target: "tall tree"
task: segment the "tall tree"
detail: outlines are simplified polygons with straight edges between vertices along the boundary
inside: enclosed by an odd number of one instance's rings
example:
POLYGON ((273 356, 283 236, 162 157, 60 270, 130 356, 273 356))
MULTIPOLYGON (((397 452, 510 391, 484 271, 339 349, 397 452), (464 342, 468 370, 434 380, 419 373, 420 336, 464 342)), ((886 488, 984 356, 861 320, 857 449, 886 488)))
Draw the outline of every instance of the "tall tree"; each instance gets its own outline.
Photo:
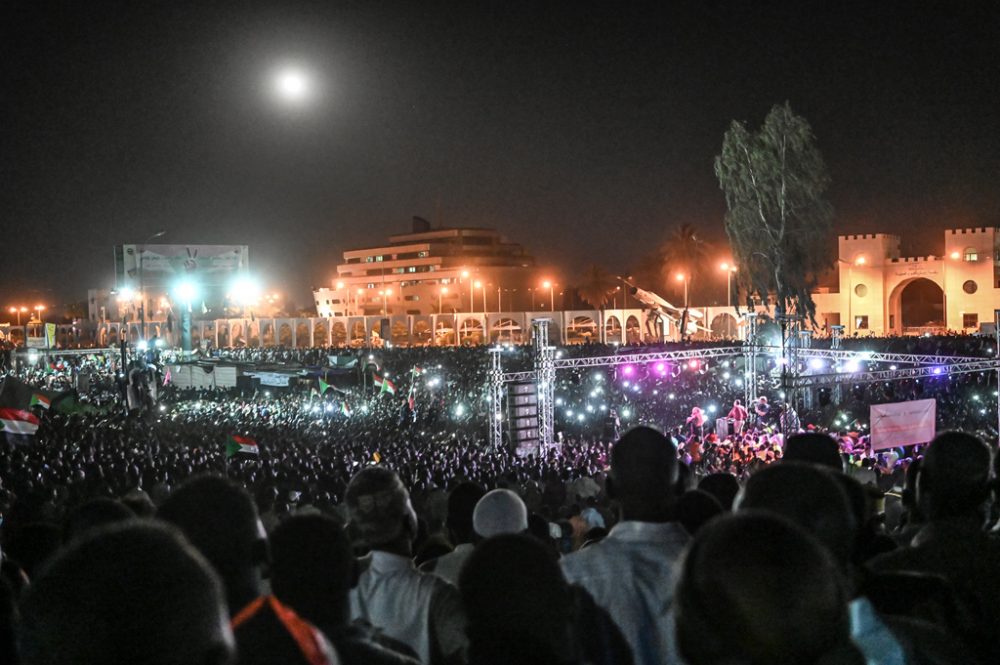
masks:
POLYGON ((794 113, 787 102, 772 108, 759 131, 749 131, 744 123, 734 121, 724 137, 721 155, 716 157, 714 168, 727 202, 725 226, 739 270, 736 275, 738 289, 746 295, 748 305, 755 295, 767 303, 769 293, 775 295, 777 314, 792 312, 814 318, 815 308, 811 295, 818 275, 831 264, 830 243, 832 208, 824 197, 829 181, 825 165, 808 122, 794 113))
POLYGON ((583 280, 577 291, 580 298, 602 311, 609 300, 617 285, 616 278, 604 268, 596 264, 592 264, 583 275, 583 280))

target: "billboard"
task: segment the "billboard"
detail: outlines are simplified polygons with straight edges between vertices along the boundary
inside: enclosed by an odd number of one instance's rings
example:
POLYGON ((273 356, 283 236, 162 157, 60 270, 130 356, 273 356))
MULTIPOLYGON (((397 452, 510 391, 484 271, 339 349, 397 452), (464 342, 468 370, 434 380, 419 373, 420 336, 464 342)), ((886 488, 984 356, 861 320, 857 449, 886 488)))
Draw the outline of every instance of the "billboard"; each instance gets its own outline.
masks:
POLYGON ((249 260, 248 245, 138 245, 132 244, 115 246, 115 269, 116 285, 118 289, 129 288, 137 291, 141 289, 170 289, 183 278, 188 278, 207 288, 224 286, 234 277, 249 270, 249 260))

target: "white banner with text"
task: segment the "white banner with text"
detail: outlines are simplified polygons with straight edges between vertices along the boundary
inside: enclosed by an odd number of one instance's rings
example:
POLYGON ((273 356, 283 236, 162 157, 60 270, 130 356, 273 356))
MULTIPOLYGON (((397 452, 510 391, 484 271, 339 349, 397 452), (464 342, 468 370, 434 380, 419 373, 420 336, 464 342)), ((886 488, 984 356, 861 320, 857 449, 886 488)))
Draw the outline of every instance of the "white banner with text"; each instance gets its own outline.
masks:
POLYGON ((871 405, 870 410, 871 438, 871 448, 877 450, 928 442, 933 439, 936 433, 936 401, 932 399, 871 405))

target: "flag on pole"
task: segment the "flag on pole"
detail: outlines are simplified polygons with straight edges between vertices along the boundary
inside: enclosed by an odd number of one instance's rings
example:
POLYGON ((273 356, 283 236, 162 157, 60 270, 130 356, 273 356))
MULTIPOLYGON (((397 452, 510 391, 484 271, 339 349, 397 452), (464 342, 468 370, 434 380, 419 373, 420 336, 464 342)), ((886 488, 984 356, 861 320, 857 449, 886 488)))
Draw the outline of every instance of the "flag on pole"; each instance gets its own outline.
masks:
POLYGON ((425 370, 420 366, 418 365, 419 366, 414 366, 411 370, 411 374, 418 376, 423 374, 425 370))
POLYGON ((0 385, 0 433, 6 434, 8 441, 12 444, 26 443, 25 437, 34 436, 40 423, 39 418, 30 411, 33 397, 36 391, 30 386, 12 375, 8 375, 0 385))
POLYGON ((259 449, 257 443, 249 438, 237 435, 231 435, 226 444, 225 452, 227 459, 237 455, 244 455, 259 456, 259 449))
POLYGON ((38 406, 45 409, 49 409, 51 406, 51 400, 52 399, 41 393, 33 393, 29 406, 29 407, 33 407, 38 406))
POLYGON ((391 395, 396 395, 396 388, 394 384, 387 378, 383 378, 381 382, 381 388, 380 393, 388 393, 391 395))
POLYGON ((352 412, 349 406, 345 400, 341 405, 341 410, 342 414, 346 417, 351 417, 352 412))
POLYGON ((319 391, 321 395, 326 394, 324 393, 332 387, 326 383, 323 379, 319 379, 319 391))

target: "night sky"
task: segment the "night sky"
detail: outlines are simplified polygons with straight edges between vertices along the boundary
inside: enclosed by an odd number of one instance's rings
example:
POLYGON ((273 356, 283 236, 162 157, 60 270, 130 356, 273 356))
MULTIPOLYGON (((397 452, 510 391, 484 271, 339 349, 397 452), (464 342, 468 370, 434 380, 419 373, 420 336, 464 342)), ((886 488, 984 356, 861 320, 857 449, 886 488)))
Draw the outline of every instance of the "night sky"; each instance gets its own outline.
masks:
POLYGON ((112 286, 112 246, 168 230, 162 243, 249 243, 252 265, 266 283, 307 304, 310 286, 329 283, 343 248, 379 243, 386 234, 406 231, 414 214, 448 225, 494 226, 571 282, 592 261, 622 271, 683 222, 722 242, 724 201, 711 167, 732 118, 759 125, 772 104, 787 101, 811 122, 830 171, 838 232, 899 232, 909 253, 938 253, 944 227, 1000 224, 1000 10, 997 2, 776 2, 722 1, 634 3, 405 2, 234 3, 7 0, 0 5, 0 305, 83 301, 88 287, 112 286), (272 95, 271 76, 282 63, 296 63, 314 75, 318 85, 310 104, 290 109, 272 95))

